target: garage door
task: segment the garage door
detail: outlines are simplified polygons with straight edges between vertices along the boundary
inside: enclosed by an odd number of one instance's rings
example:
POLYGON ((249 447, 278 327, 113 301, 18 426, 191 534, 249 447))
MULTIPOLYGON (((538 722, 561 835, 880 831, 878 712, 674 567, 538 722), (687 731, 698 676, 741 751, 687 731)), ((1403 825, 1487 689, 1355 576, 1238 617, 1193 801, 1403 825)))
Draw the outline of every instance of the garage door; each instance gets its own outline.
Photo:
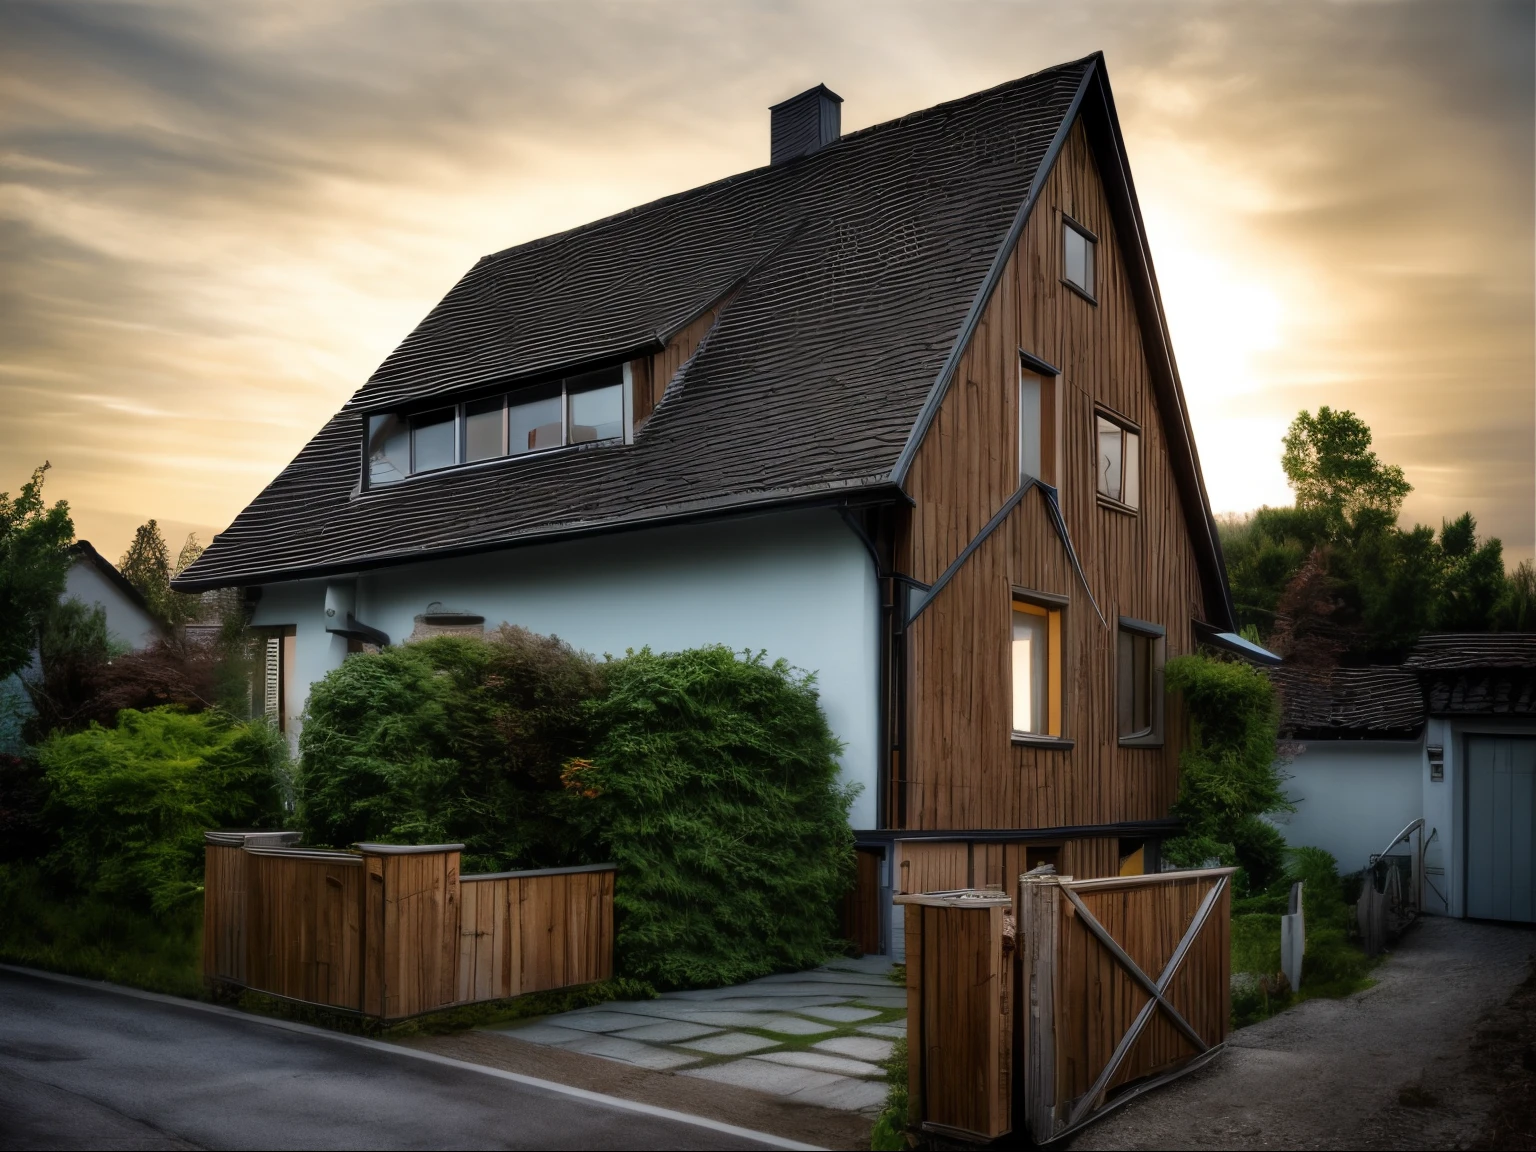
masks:
POLYGON ((1536 921, 1536 855, 1532 855, 1536 832, 1536 738, 1468 738, 1467 827, 1467 914, 1472 917, 1517 921, 1536 921))

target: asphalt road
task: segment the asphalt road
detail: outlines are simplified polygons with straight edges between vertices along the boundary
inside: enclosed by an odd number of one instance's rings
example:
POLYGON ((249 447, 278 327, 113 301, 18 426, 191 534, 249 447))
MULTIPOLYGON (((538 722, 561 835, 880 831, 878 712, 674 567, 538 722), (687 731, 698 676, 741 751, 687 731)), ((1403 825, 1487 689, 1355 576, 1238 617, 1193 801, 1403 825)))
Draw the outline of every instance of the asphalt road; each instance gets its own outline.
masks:
POLYGON ((0 1147, 24 1149, 326 1148, 749 1149, 785 1144, 599 1095, 544 1086, 391 1048, 229 1012, 0 970, 0 1147))

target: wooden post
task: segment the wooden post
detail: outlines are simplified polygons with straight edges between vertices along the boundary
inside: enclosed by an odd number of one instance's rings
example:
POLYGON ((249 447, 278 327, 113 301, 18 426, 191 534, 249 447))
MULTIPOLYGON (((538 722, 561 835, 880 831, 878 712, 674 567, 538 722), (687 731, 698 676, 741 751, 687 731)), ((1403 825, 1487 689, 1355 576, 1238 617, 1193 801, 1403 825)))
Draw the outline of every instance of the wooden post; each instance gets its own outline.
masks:
POLYGON ((1023 1015, 1022 1090, 1023 1121, 1033 1142, 1043 1145, 1055 1136, 1058 1126, 1056 1118, 1056 960, 1061 899, 1060 876, 1025 874, 1019 877, 1017 907, 1018 958, 1022 966, 1019 1010, 1023 1015))
POLYGON ((972 1141, 991 1141, 1011 1131, 1011 1076, 1013 1031, 1011 1021, 1012 951, 1003 947, 1009 898, 999 891, 962 891, 899 896, 896 902, 906 906, 908 984, 909 1122, 935 1135, 972 1141))
POLYGON ((364 1003, 381 1005, 383 1019, 396 1019, 416 1015, 455 1003, 457 992, 459 929, 459 862, 463 844, 410 846, 358 843, 370 878, 365 888, 371 898, 374 890, 374 860, 378 861, 383 890, 380 940, 374 942, 371 919, 363 952, 365 966, 371 962, 382 965, 383 974, 378 994, 373 992, 365 981, 364 1003), (383 955, 373 956, 376 947, 383 955))

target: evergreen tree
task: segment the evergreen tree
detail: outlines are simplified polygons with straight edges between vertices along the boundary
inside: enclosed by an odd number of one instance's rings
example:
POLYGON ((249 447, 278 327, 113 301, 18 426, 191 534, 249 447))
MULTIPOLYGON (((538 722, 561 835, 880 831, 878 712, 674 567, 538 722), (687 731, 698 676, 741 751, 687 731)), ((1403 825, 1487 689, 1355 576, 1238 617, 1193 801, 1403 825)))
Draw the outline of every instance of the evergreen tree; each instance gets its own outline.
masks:
POLYGON ((0 493, 0 681, 28 666, 42 624, 64 591, 66 577, 72 560, 69 550, 75 534, 67 503, 61 500, 48 508, 43 499, 44 474, 50 466, 47 462, 35 470, 14 501, 8 493, 0 493))

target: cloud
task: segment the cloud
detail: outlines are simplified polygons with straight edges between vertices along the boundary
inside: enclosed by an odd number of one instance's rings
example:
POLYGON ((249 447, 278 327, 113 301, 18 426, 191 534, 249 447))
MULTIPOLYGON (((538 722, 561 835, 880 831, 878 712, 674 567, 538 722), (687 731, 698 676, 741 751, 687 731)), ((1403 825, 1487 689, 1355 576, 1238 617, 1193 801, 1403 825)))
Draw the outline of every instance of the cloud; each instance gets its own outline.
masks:
POLYGON ((822 80, 843 94, 846 129, 890 118, 1101 48, 1106 52, 1216 504, 1285 499, 1272 436, 1303 405, 1354 408, 1419 487, 1408 510, 1431 522, 1469 507, 1518 554, 1533 548, 1532 413, 1532 8, 1527 4, 1332 3, 569 4, 313 2, 251 5, 57 3, 0 7, 0 489, 22 481, 34 457, 54 460, 50 484, 116 533, 136 517, 220 527, 278 470, 478 256, 764 162, 768 104, 822 80))

